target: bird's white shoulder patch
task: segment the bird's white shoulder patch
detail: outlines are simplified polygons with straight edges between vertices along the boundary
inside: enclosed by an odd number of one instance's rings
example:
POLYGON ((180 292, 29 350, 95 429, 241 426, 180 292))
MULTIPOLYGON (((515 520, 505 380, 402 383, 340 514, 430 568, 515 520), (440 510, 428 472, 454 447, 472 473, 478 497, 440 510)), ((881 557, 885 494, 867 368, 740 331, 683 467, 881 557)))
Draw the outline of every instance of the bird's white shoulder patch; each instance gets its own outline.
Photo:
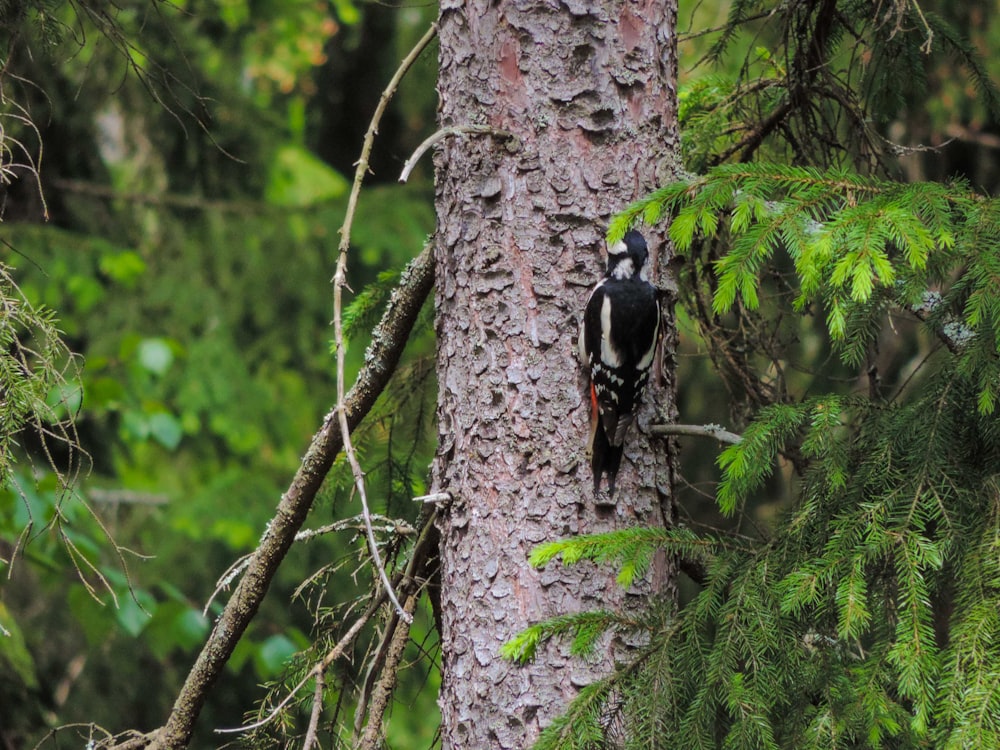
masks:
POLYGON ((641 371, 645 371, 649 369, 653 360, 659 336, 659 324, 660 322, 659 307, 657 307, 657 312, 656 323, 649 348, 644 354, 637 365, 637 369, 641 371))
POLYGON ((602 303, 600 319, 601 325, 601 358, 604 365, 611 368, 617 368, 621 366, 622 362, 621 354, 614 345, 611 339, 611 301, 609 297, 605 296, 602 303))

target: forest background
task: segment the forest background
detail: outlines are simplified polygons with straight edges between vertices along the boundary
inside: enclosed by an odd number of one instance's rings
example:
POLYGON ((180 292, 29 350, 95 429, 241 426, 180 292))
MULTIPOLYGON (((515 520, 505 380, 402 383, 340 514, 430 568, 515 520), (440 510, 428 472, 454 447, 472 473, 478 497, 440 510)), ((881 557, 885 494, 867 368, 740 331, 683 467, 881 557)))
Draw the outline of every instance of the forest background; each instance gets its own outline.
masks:
MULTIPOLYGON (((438 12, 432 5, 229 0, 216 3, 119 3, 112 18, 77 4, 0 5, 0 32, 5 38, 2 126, 14 138, 4 161, 0 257, 27 303, 49 308, 70 352, 48 395, 55 417, 71 412, 85 456, 60 452, 60 440, 34 444, 29 431, 1 449, 5 486, 0 495, 0 742, 16 748, 63 724, 158 726, 221 606, 209 598, 232 563, 253 549, 320 418, 335 401, 331 283, 349 184, 365 130, 386 81, 438 12)), ((346 520, 349 527, 297 545, 228 666, 225 689, 212 691, 193 746, 214 746, 211 728, 243 724, 324 622, 341 616, 368 592, 370 579, 349 466, 338 462, 309 521, 314 528, 346 520)), ((370 330, 405 263, 419 252, 434 227, 432 174, 427 160, 403 186, 396 183, 404 161, 435 127, 435 53, 431 48, 415 63, 383 119, 352 236, 347 381, 359 370, 370 330)), ((900 173, 913 180, 962 176, 983 193, 995 194, 1000 173, 1000 128, 974 86, 943 55, 915 59, 923 87, 900 83, 896 112, 883 112, 885 137, 917 148, 899 155, 900 173)), ((433 330, 426 309, 397 378, 356 436, 376 510, 396 532, 399 519, 414 520, 434 447, 433 330)), ((738 77, 746 64, 771 65, 765 18, 743 35, 729 55, 697 65, 727 19, 728 6, 686 1, 680 8, 681 103, 718 77, 738 77)), ((420 611, 387 733, 391 748, 428 748, 437 731, 435 641, 430 611, 420 611)), ((743 427, 750 414, 732 408, 724 380, 715 376, 703 339, 680 309, 679 400, 684 421, 743 427)), ((679 503, 685 516, 722 527, 732 523, 713 508, 717 449, 682 452, 679 503)), ((980 49, 992 79, 1000 78, 989 52, 1000 44, 995 3, 951 4, 934 8, 980 49)), ((766 524, 788 499, 787 465, 739 520, 766 524)), ((853 387, 834 367, 790 375, 801 391, 853 387)), ((900 377, 926 356, 929 344, 910 328, 901 331, 912 344, 887 377, 900 377)), ((346 685, 364 682, 361 654, 337 667, 346 685)), ((825 347, 818 333, 799 348, 825 347)))

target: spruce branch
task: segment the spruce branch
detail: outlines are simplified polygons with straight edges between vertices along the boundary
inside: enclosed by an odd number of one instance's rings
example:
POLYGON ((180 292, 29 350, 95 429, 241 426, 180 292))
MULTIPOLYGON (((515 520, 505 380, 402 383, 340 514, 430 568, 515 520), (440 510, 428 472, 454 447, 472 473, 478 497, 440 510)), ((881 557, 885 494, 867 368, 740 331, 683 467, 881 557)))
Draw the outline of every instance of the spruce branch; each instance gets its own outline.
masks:
POLYGON ((718 504, 723 513, 731 515, 753 490, 757 489, 773 469, 774 462, 779 453, 799 430, 809 415, 810 407, 805 408, 781 404, 775 404, 763 410, 758 417, 744 432, 742 441, 727 448, 718 458, 718 463, 723 473, 717 495, 718 504))
MULTIPOLYGON (((769 541, 713 545, 702 589, 680 611, 671 611, 660 626, 648 618, 649 646, 614 679, 631 739, 640 747, 671 736, 707 746, 766 747, 783 738, 776 746, 821 747, 848 737, 891 737, 899 747, 942 746, 945 739, 986 747, 996 745, 995 696, 1000 589, 994 583, 1000 557, 1000 508, 995 472, 1000 435, 995 420, 975 412, 976 393, 954 364, 938 371, 914 400, 904 405, 874 404, 860 395, 826 396, 759 415, 739 444, 779 445, 781 433, 793 426, 809 465, 792 509, 777 519, 769 541), (844 727, 831 734, 830 726, 823 717, 835 717, 844 727), (934 621, 943 605, 947 618, 934 621)), ((549 637, 575 638, 590 625, 615 628, 598 613, 590 622, 570 619, 534 625, 506 646, 505 657, 530 658, 549 637)), ((582 705, 572 705, 558 723, 553 747, 586 746, 600 724, 582 705)), ((563 557, 612 561, 616 540, 573 546, 571 539, 536 550, 539 563, 563 557)))
POLYGON ((535 658, 539 646, 546 641, 562 636, 571 636, 570 653, 575 656, 584 657, 592 653, 600 637, 606 632, 613 629, 620 631, 636 631, 647 627, 644 622, 619 613, 606 610, 594 610, 557 616, 528 627, 503 644, 499 652, 503 658, 523 664, 531 661, 535 658))
POLYGON ((940 38, 943 42, 940 46, 955 56, 967 70, 972 84, 994 118, 1000 115, 1000 91, 984 60, 983 56, 969 40, 963 37, 955 27, 940 14, 933 12, 925 12, 920 17, 926 26, 928 34, 928 44, 935 38, 940 38))
MULTIPOLYGON (((797 473, 786 512, 775 513, 765 539, 736 548, 717 544, 698 574, 703 587, 652 640, 638 667, 619 681, 629 724, 628 746, 655 747, 681 736, 691 747, 995 747, 1000 736, 996 662, 1000 659, 1000 595, 996 586, 1000 513, 996 483, 1000 429, 992 413, 1000 396, 1000 204, 960 183, 903 185, 877 177, 887 145, 872 132, 868 111, 875 97, 899 95, 892 55, 910 60, 950 45, 936 18, 913 2, 882 3, 875 29, 862 27, 857 8, 828 1, 773 5, 778 51, 771 50, 776 84, 740 99, 735 84, 704 93, 688 115, 704 118, 697 148, 720 151, 738 144, 729 157, 777 143, 799 163, 838 164, 815 146, 841 148, 844 127, 851 134, 839 160, 858 164, 858 171, 741 163, 668 185, 629 208, 608 227, 612 238, 639 222, 654 224, 671 217, 670 235, 679 251, 694 247, 685 282, 713 357, 735 386, 747 389, 752 423, 723 454, 724 479, 719 502, 731 511, 763 490, 780 454, 794 456, 797 473), (823 321, 853 385, 868 363, 885 360, 894 309, 919 317, 947 347, 922 345, 898 395, 886 402, 878 391, 799 399, 780 382, 768 391, 753 359, 763 354, 777 369, 788 364, 788 348, 767 349, 777 336, 759 331, 786 312, 823 321), (759 144, 740 143, 784 104, 795 104, 759 144), (855 55, 842 70, 833 53, 844 51, 844 39, 855 55), (864 95, 851 91, 864 55, 864 95)), ((597 718, 612 690, 604 683, 590 708, 573 706, 543 734, 554 748, 603 746, 597 718)), ((536 550, 538 561, 587 559, 616 565, 613 550, 559 544, 536 550)), ((751 0, 733 0, 722 46, 730 42, 735 25, 762 7, 751 0)), ((537 626, 520 645, 530 652, 546 634, 537 626)), ((675 434, 660 424, 650 431, 675 434)))
POLYGON ((585 559, 600 564, 609 564, 618 567, 617 583, 627 588, 647 571, 656 552, 661 549, 693 562, 695 566, 707 563, 720 549, 736 547, 733 543, 719 538, 707 536, 700 537, 686 528, 633 527, 609 532, 585 535, 541 544, 534 548, 529 557, 529 563, 535 567, 542 567, 560 556, 564 565, 571 565, 585 559))
POLYGON ((567 710, 544 729, 533 747, 533 750, 585 750, 607 746, 601 719, 609 698, 612 694, 615 684, 613 678, 606 678, 581 689, 580 693, 573 701, 567 710))
MULTIPOLYGON (((798 313, 825 312, 826 329, 839 356, 848 365, 859 366, 885 326, 887 310, 894 307, 914 314, 926 323, 970 372, 978 372, 981 411, 992 412, 1000 389, 1000 359, 993 331, 1000 327, 1000 297, 995 284, 1000 224, 1000 202, 973 193, 964 183, 899 183, 837 169, 823 170, 766 163, 722 165, 701 176, 686 178, 664 186, 628 207, 608 225, 611 240, 637 222, 654 223, 672 215, 669 234, 679 252, 689 251, 697 243, 712 243, 714 257, 695 259, 695 273, 705 275, 705 287, 694 290, 696 304, 711 303, 699 312, 717 324, 722 315, 735 315, 744 327, 730 333, 742 337, 744 328, 759 318, 762 289, 772 290, 767 280, 779 273, 776 256, 782 252, 794 266, 794 277, 783 285, 794 299, 791 310, 798 313)), ((724 341, 718 341, 719 353, 741 376, 748 368, 732 361, 740 355, 724 341)), ((745 342, 760 348, 772 339, 745 342)), ((754 381, 742 384, 753 393, 754 381)), ((706 330, 710 343, 716 335, 706 330)), ((782 364, 772 356, 775 368, 782 364)))

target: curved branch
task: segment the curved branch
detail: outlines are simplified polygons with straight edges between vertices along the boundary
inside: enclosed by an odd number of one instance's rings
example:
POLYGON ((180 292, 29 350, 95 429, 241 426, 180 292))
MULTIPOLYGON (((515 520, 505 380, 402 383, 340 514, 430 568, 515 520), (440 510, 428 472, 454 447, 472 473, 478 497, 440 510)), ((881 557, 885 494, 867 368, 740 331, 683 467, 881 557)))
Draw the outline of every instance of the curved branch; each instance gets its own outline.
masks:
POLYGON ((517 137, 508 131, 494 129, 490 126, 478 125, 468 125, 442 128, 423 141, 405 163, 398 181, 402 183, 406 183, 412 171, 416 164, 427 150, 448 137, 460 135, 477 134, 491 135, 499 138, 510 139, 517 137))
POLYGON ((346 285, 347 257, 354 214, 362 183, 368 168, 368 161, 381 118, 401 79, 437 33, 437 25, 432 23, 428 30, 402 62, 381 96, 368 128, 357 165, 344 223, 340 230, 339 256, 333 281, 334 287, 334 335, 337 363, 337 406, 335 411, 339 420, 344 451, 352 470, 365 524, 367 542, 376 572, 399 616, 410 623, 412 617, 405 612, 394 591, 381 559, 371 522, 363 471, 357 458, 350 436, 351 429, 348 424, 344 394, 345 351, 342 317, 342 303, 343 289, 346 285))

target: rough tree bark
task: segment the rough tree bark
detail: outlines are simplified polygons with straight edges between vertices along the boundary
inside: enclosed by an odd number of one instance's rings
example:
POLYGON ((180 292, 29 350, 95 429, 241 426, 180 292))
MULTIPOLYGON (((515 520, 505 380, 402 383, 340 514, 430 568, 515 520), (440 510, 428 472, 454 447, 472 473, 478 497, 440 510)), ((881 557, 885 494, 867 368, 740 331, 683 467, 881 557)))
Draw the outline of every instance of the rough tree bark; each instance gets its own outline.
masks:
MULTIPOLYGON (((673 366, 664 366, 628 443, 615 508, 595 507, 586 455, 588 411, 575 352, 576 329, 586 296, 604 268, 603 235, 610 215, 670 177, 676 151, 674 0, 442 0, 440 14, 440 126, 486 125, 515 138, 451 137, 436 154, 438 234, 436 243, 439 449, 434 468, 434 491, 450 493, 455 500, 441 511, 443 685, 440 698, 444 748, 526 748, 581 687, 612 668, 614 646, 595 664, 572 659, 562 645, 549 646, 536 663, 522 668, 499 659, 499 646, 527 625, 558 613, 627 605, 631 595, 672 586, 672 572, 664 566, 639 592, 622 593, 608 571, 586 566, 532 570, 526 556, 538 542, 631 525, 671 522, 671 462, 665 444, 644 434, 651 418, 670 419, 674 412, 673 366)), ((667 260, 660 237, 650 237, 655 269, 663 269, 667 260)))

